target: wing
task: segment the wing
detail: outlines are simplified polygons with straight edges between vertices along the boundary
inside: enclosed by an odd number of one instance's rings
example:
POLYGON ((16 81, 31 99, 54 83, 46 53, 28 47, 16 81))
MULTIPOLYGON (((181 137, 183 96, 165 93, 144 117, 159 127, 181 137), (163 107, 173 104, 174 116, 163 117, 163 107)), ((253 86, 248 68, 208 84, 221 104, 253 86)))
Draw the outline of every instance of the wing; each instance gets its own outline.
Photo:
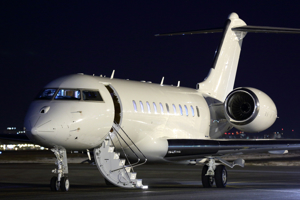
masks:
POLYGON ((240 153, 244 154, 264 152, 272 151, 285 150, 293 150, 300 149, 300 140, 288 139, 266 139, 244 140, 239 139, 235 140, 227 140, 223 139, 215 140, 207 140, 197 139, 199 140, 191 139, 168 139, 168 151, 165 157, 166 160, 182 160, 203 158, 209 156, 220 156, 228 154, 235 154, 240 153))

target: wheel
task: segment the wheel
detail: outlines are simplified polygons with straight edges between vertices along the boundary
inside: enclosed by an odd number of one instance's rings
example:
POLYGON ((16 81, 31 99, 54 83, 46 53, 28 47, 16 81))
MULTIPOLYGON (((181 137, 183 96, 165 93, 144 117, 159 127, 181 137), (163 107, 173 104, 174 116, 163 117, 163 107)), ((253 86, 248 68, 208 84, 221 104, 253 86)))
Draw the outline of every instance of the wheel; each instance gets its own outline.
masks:
POLYGON ((215 176, 216 186, 219 188, 225 188, 227 183, 227 171, 224 165, 218 165, 216 168, 215 172, 215 176))
POLYGON ((51 191, 58 191, 59 189, 59 184, 57 180, 57 178, 58 177, 54 176, 51 178, 50 185, 51 191))
POLYGON ((211 188, 213 186, 214 182, 214 177, 212 176, 205 176, 206 172, 207 174, 208 167, 206 164, 204 167, 203 165, 202 172, 202 184, 204 188, 211 188))
POLYGON ((60 187, 61 191, 68 191, 70 186, 69 179, 66 177, 62 177, 60 183, 60 187))

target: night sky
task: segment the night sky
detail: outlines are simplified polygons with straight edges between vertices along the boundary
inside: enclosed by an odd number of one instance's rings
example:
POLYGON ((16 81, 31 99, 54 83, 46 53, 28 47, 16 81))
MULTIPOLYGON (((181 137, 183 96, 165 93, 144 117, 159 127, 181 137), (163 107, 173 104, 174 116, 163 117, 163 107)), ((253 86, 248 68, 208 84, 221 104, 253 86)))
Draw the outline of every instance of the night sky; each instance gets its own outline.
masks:
MULTIPOLYGON (((300 28, 300 14, 299 10, 300 2, 296 1, 272 1, 247 3, 240 1, 205 1, 140 1, 24 1, 0 0, 0 54, 1 84, 2 94, 0 108, 1 112, 0 129, 2 130, 9 126, 23 127, 23 120, 30 104, 41 88, 54 79, 69 74, 80 73, 111 76, 112 69, 116 69, 115 78, 135 80, 144 80, 159 83, 164 75, 166 84, 176 85, 179 79, 182 86, 195 88, 196 83, 201 82, 206 76, 212 64, 214 53, 221 39, 221 33, 188 36, 154 37, 155 33, 161 33, 222 27, 231 12, 236 12, 248 25, 269 26, 300 28)), ((270 96, 277 106, 279 118, 268 131, 279 131, 283 127, 285 132, 290 132, 293 128, 300 136, 300 105, 299 101, 300 75, 300 35, 286 34, 261 34, 249 33, 244 40, 236 79, 235 87, 252 87, 262 90, 270 96)))

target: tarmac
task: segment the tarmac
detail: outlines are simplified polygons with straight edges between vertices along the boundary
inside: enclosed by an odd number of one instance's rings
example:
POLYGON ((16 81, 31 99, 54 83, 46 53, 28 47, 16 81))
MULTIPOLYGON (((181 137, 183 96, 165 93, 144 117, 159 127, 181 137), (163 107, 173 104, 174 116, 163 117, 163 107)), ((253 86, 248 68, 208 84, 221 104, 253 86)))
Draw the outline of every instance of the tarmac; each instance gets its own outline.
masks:
MULTIPOLYGON (((243 199, 251 200, 256 199, 300 199, 300 168, 297 166, 264 166, 264 163, 270 162, 270 159, 252 160, 243 168, 237 166, 232 169, 228 169, 228 183, 226 188, 202 188, 201 175, 202 166, 188 165, 164 164, 154 164, 148 163, 140 167, 135 168, 138 178, 143 179, 143 184, 149 186, 148 190, 136 189, 124 189, 105 185, 104 179, 101 175, 96 166, 88 163, 81 164, 77 163, 70 163, 68 176, 70 181, 70 190, 67 192, 54 192, 50 191, 49 183, 52 176, 51 170, 56 167, 54 163, 23 162, 27 160, 34 160, 33 156, 39 154, 44 156, 53 154, 48 151, 41 152, 22 152, 17 154, 9 153, 1 153, 0 160, 4 160, 5 156, 14 160, 9 163, 0 163, 0 199, 70 199, 74 200, 79 199, 172 199, 243 199), (252 164, 256 162, 259 166, 252 164)), ((274 159, 271 161, 282 164, 286 163, 299 162, 299 157, 292 158, 274 159)), ((85 160, 85 154, 75 154, 68 157, 72 160, 85 160)))

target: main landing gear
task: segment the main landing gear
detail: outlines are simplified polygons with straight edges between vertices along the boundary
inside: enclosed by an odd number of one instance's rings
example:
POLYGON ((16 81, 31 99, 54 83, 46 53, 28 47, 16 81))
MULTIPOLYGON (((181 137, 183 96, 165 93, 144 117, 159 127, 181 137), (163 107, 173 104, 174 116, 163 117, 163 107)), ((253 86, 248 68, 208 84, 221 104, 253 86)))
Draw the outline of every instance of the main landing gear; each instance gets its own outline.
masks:
POLYGON ((64 175, 68 174, 67 156, 66 151, 64 148, 59 148, 58 147, 51 149, 52 153, 53 151, 55 155, 57 159, 57 160, 55 164, 57 165, 57 169, 52 170, 52 173, 56 173, 57 175, 58 176, 53 176, 50 181, 50 185, 51 191, 58 191, 60 188, 62 192, 63 191, 68 191, 70 186, 69 179, 64 175))
POLYGON ((227 171, 224 165, 220 165, 216 166, 216 168, 214 172, 214 175, 206 175, 208 168, 208 167, 209 166, 205 165, 202 170, 202 183, 204 188, 211 188, 215 182, 217 187, 220 188, 225 188, 227 183, 227 171))
POLYGON ((210 157, 206 159, 210 161, 202 168, 202 184, 204 188, 211 188, 215 182, 217 188, 225 188, 227 183, 227 171, 225 167, 224 165, 229 167, 232 168, 236 165, 243 167, 245 162, 244 160, 240 158, 230 163, 218 157, 210 157), (215 162, 216 159, 225 165, 215 162))

